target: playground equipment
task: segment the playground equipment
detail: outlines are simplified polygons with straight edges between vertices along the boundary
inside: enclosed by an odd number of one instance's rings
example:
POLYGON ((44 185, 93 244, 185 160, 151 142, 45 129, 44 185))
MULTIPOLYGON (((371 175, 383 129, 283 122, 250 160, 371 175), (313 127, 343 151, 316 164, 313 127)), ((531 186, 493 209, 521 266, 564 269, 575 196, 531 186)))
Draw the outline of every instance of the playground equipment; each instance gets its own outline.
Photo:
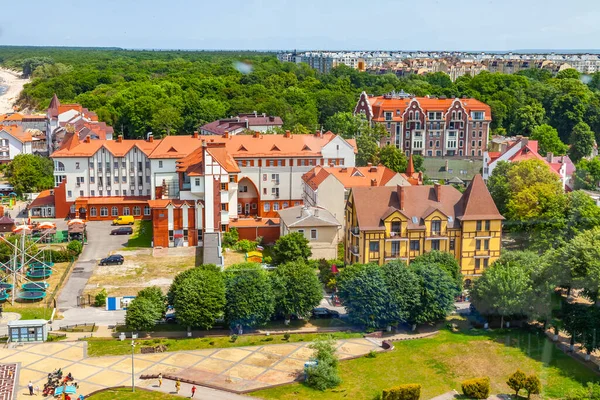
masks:
POLYGON ((49 236, 56 232, 54 224, 48 223, 42 223, 45 225, 38 231, 42 233, 37 237, 32 236, 33 231, 32 226, 24 224, 16 226, 12 231, 18 238, 18 240, 9 240, 5 237, 0 237, 13 251, 10 259, 7 263, 0 264, 0 268, 6 272, 6 276, 0 282, 0 301, 10 298, 13 305, 16 298, 33 301, 43 299, 46 295, 46 290, 49 285, 45 282, 40 282, 53 274, 54 270, 54 263, 45 260, 45 254, 44 249, 36 250, 36 244, 46 242, 49 236), (9 286, 12 289, 21 287, 21 291, 11 290, 11 297, 7 294, 9 286), (3 292, 6 296, 1 296, 3 292), (2 285, 6 285, 5 289, 2 285))

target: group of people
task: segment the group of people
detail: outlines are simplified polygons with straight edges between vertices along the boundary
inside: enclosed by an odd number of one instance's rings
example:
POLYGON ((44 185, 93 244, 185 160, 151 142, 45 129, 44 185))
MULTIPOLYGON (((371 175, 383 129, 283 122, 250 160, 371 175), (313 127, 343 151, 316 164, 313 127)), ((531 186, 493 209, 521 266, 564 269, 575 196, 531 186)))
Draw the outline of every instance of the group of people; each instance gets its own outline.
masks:
MULTIPOLYGON (((181 387, 181 382, 178 378, 175 382, 175 390, 176 394, 179 394, 181 387)), ((158 388, 162 387, 163 380, 162 373, 159 373, 158 378, 158 388)), ((193 398, 197 389, 196 386, 192 385, 191 392, 191 396, 189 397, 193 398)))

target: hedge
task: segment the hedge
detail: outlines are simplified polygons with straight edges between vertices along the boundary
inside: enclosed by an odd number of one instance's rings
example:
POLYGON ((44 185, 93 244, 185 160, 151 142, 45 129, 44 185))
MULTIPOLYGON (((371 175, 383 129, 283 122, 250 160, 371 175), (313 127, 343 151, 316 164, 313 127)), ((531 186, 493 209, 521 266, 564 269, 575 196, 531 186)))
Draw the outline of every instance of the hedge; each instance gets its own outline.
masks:
POLYGON ((420 396, 421 388, 421 384, 406 384, 395 387, 383 390, 382 400, 419 400, 420 396))
POLYGON ((488 377, 480 377, 467 380, 462 382, 462 390, 464 395, 470 398, 479 399, 485 399, 489 397, 490 391, 490 381, 488 377))

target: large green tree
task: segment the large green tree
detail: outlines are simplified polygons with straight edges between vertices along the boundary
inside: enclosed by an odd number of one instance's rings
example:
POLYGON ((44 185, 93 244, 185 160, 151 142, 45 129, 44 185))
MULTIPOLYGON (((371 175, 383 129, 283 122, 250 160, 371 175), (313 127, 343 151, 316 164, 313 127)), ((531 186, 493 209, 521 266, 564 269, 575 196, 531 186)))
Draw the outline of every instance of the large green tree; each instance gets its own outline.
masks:
POLYGON ((199 327, 203 329, 210 329, 214 324, 217 319, 223 316, 226 302, 225 291, 225 287, 223 275, 219 268, 213 265, 203 265, 186 271, 176 276, 170 288, 169 295, 170 303, 176 311, 177 320, 184 326, 193 327, 199 327))
POLYGON ((388 295, 388 304, 386 308, 386 314, 389 324, 405 323, 410 321, 410 317, 416 313, 420 304, 419 302, 420 296, 420 283, 419 279, 412 269, 406 267, 405 263, 401 261, 393 261, 382 266, 381 268, 388 295))
POLYGON ((53 167, 53 163, 51 159, 31 154, 18 154, 8 166, 6 170, 6 176, 9 182, 18 194, 37 192, 54 187, 53 167))
POLYGON ((302 261, 292 261, 278 266, 271 274, 272 284, 275 300, 275 312, 284 316, 288 319, 293 315, 305 318, 309 316, 314 308, 319 305, 323 295, 321 285, 316 274, 316 270, 302 261))
POLYGON ((273 258, 275 262, 280 263, 291 261, 306 261, 313 254, 309 246, 309 242, 301 232, 293 232, 278 238, 273 248, 273 258))
POLYGON ((592 160, 584 159, 580 160, 577 164, 574 178, 575 182, 575 188, 580 189, 595 190, 600 182, 600 158, 595 156, 592 160))
POLYGON ((530 139, 538 141, 539 149, 539 153, 545 156, 549 151, 555 155, 565 155, 569 147, 561 141, 558 134, 558 131, 548 124, 543 124, 533 128, 531 132, 530 139))
POLYGON ((232 328, 238 325, 253 327, 262 325, 269 321, 274 312, 274 304, 275 300, 271 284, 270 278, 267 273, 259 264, 251 263, 242 263, 230 266, 225 272, 226 296, 225 317, 232 328))
POLYGON ((600 227, 597 227, 584 231, 578 234, 561 249, 561 254, 560 261, 563 267, 570 271, 573 287, 584 288, 584 293, 600 306, 600 227))
POLYGON ((577 162, 583 158, 591 155, 592 153, 595 140, 594 132, 590 129, 589 125, 584 122, 579 122, 573 129, 571 133, 570 140, 571 146, 569 150, 569 157, 575 162, 577 162))
POLYGON ((419 323, 432 322, 444 319, 447 315, 454 307, 454 298, 456 294, 456 284, 454 280, 445 270, 435 265, 430 265, 416 264, 408 267, 416 274, 419 281, 420 288, 419 297, 419 307, 413 310, 410 320, 414 323, 419 323))
POLYGON ((128 306, 125 317, 125 323, 128 328, 138 331, 151 331, 162 316, 151 299, 144 297, 136 297, 128 306))
POLYGON ((456 282, 457 296, 462 288, 463 280, 463 276, 461 273, 461 268, 455 257, 449 252, 438 251, 434 250, 423 254, 413 259, 411 263, 413 265, 417 265, 421 264, 426 265, 433 265, 437 266, 448 273, 451 278, 456 282))
POLYGON ((392 170, 396 172, 405 172, 408 164, 408 161, 404 153, 394 145, 387 145, 381 149, 379 155, 380 163, 392 170))

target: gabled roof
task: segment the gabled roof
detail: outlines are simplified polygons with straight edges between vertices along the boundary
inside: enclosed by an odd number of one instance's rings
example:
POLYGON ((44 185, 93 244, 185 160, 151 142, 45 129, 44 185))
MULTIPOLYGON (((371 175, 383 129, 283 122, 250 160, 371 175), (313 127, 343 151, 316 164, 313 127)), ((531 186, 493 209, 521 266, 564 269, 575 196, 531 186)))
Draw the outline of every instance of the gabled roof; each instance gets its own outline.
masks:
POLYGON ((463 220, 500 219, 504 219, 498 210, 489 192, 481 175, 476 175, 471 183, 463 194, 463 200, 464 206, 462 214, 457 217, 463 220))
POLYGON ((46 206, 50 206, 50 205, 54 206, 55 202, 55 197, 52 191, 50 190, 44 190, 32 201, 29 207, 30 208, 46 206))
POLYGON ((391 180, 395 177, 401 175, 382 165, 377 166, 357 167, 328 167, 316 166, 302 176, 303 181, 315 191, 323 181, 330 175, 334 177, 347 189, 351 187, 362 186, 369 186, 373 184, 380 186, 386 185, 391 180))
POLYGON ((239 116, 230 118, 217 120, 204 125, 200 128, 204 131, 210 132, 216 135, 222 135, 227 131, 232 131, 242 129, 247 129, 252 130, 253 127, 262 126, 275 126, 279 127, 283 126, 283 122, 281 118, 272 116, 249 114, 240 114, 239 116))
POLYGON ((322 227, 326 226, 337 227, 342 226, 329 211, 323 208, 319 207, 296 206, 294 207, 286 208, 278 211, 281 220, 288 228, 299 228, 322 227))
POLYGON ((13 125, 0 125, 0 131, 4 131, 22 143, 28 142, 32 142, 32 135, 28 130, 24 130, 21 126, 13 125))

